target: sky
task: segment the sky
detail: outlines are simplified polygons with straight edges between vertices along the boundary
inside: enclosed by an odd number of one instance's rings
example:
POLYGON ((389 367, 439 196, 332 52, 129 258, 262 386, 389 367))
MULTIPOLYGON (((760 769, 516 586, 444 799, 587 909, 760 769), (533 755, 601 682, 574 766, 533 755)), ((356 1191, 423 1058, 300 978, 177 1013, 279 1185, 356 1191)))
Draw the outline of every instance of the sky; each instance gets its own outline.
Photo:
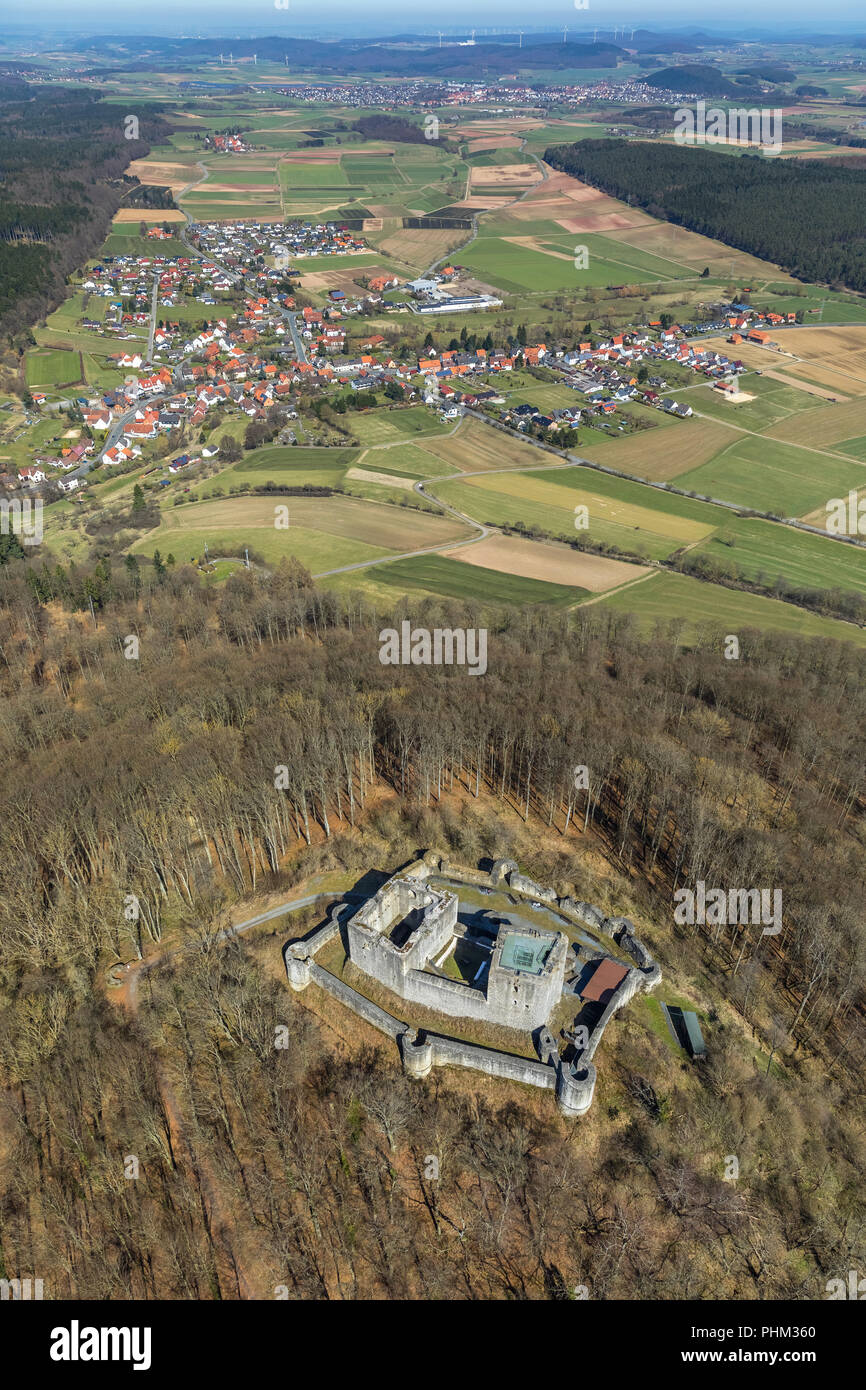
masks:
POLYGON ((30 0, 20 25, 4 21, 4 31, 10 35, 44 25, 59 33, 266 35, 277 33, 332 36, 342 32, 369 36, 411 32, 465 31, 474 26, 480 39, 485 28, 491 34, 518 27, 560 29, 567 24, 571 37, 579 38, 597 28, 608 33, 626 24, 660 31, 703 28, 715 34, 770 35, 843 32, 866 32, 866 17, 861 0, 827 0, 818 8, 808 0, 726 0, 724 7, 696 6, 693 0, 662 0, 656 4, 638 0, 579 0, 541 0, 530 8, 524 0, 436 0, 435 5, 408 6, 404 0, 374 0, 363 6, 356 0, 244 0, 240 6, 236 0, 149 0, 146 6, 122 6, 115 0, 80 0, 71 7, 67 0, 30 0))

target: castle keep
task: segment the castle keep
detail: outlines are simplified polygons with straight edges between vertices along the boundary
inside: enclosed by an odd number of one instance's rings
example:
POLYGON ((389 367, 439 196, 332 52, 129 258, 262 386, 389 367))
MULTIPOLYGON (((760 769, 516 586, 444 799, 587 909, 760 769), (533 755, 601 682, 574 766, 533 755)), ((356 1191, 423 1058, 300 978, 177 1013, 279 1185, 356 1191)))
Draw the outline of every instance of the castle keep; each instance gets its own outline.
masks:
POLYGON ((477 981, 469 983, 432 973, 425 968, 469 936, 469 929, 458 921, 458 896, 450 891, 433 889, 417 877, 393 877, 348 923, 349 955, 354 964, 402 998, 459 1018, 473 1018, 517 1029, 534 1029, 545 1022, 561 996, 568 942, 563 934, 526 927, 518 932, 502 924, 494 938, 485 944, 490 955, 489 964, 481 963, 477 981))

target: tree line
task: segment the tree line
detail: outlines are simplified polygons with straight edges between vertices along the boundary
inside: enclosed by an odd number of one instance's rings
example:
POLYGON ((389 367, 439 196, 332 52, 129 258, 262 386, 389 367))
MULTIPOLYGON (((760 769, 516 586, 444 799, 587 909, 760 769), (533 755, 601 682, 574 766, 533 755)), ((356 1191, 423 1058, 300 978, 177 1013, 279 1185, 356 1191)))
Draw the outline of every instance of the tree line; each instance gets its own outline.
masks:
POLYGON ((583 180, 623 201, 629 199, 648 213, 777 264, 803 280, 866 290, 866 171, 810 160, 776 160, 757 155, 724 155, 717 150, 638 141, 594 140, 548 148, 544 157, 553 167, 583 180))

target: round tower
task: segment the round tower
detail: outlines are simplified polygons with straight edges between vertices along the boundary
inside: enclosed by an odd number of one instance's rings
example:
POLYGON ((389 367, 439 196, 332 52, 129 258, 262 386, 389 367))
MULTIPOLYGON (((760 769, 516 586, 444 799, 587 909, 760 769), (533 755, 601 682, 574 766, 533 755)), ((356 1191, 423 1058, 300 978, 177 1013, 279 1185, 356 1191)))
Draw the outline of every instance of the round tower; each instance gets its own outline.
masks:
POLYGON ((306 954, 307 946, 303 943, 290 943, 286 949, 284 956, 288 980, 294 991, 301 991, 309 984, 311 979, 309 955, 306 954))
POLYGON ((560 1061, 557 1072, 556 1089, 557 1103, 562 1114, 568 1118, 575 1118, 587 1112, 592 1104, 597 1072, 593 1064, 589 1063, 575 1068, 574 1064, 560 1061))
POLYGON ((432 1044, 423 1035, 419 1035, 415 1029, 409 1028, 400 1037, 400 1048, 405 1074, 413 1079, 421 1079, 429 1075, 433 1065, 433 1051, 432 1044))

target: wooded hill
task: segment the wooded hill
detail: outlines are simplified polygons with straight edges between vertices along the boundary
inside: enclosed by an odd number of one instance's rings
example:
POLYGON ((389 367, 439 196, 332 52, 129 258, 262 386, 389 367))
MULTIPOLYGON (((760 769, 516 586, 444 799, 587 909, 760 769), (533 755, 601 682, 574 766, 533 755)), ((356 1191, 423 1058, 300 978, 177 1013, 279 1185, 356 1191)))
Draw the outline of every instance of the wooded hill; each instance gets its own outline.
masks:
MULTIPOLYGON (((437 39, 408 46, 392 39, 321 41, 294 37, 264 36, 254 39, 233 38, 231 47, 234 57, 266 59, 283 64, 287 56, 294 70, 337 73, 381 73, 401 77, 480 79, 493 73, 574 68, 615 68, 626 51, 614 43, 562 43, 559 38, 519 48, 516 35, 508 42, 478 41, 472 46, 446 42, 440 49, 437 39)), ((166 71, 194 65, 201 57, 216 58, 226 49, 227 40, 202 38, 122 38, 99 37, 88 40, 85 51, 106 55, 113 73, 136 70, 166 71), (129 62, 117 67, 118 54, 128 53, 129 62)), ((81 52, 80 40, 73 46, 81 52)))
POLYGON ((66 276, 100 248, 117 208, 131 187, 121 177, 130 162, 147 154, 152 143, 165 139, 172 129, 152 106, 136 105, 139 140, 126 140, 123 108, 105 103, 92 91, 51 87, 6 78, 0 84, 0 303, 0 332, 11 339, 63 301, 66 276))
MULTIPOLYGON (((101 562, 96 571, 50 570, 12 559, 0 571, 0 885, 0 1257, 7 1275, 38 1270, 51 1297, 268 1297, 282 1283, 297 1297, 565 1298, 581 1282, 598 1298, 823 1298, 826 1279, 856 1267, 864 1233, 862 1092, 866 958, 861 893, 866 773, 866 654, 845 644, 742 633, 740 660, 724 660, 723 633, 681 648, 675 623, 641 638, 631 618, 594 607, 573 614, 496 609, 489 622, 488 674, 475 679, 459 668, 383 667, 378 658, 382 620, 365 599, 317 591, 296 563, 206 588, 193 570, 101 562), (340 868, 354 881, 438 846, 467 863, 512 854, 530 874, 634 917, 667 979, 705 1000, 710 1054, 701 1069, 687 1066, 635 1004, 605 1042, 603 1085, 589 1116, 571 1128, 540 1100, 505 1084, 442 1071, 416 1087, 400 1075, 398 1060, 314 994, 295 1000, 280 973, 285 921, 260 941, 219 942, 227 906, 252 916, 244 901, 340 868), (698 882, 783 889, 783 933, 673 923, 672 891, 698 882), (105 969, 184 942, 192 948, 142 979, 138 1009, 106 1001, 105 969), (141 1158, 139 1181, 123 1180, 127 1154, 141 1158), (739 1181, 724 1182, 725 1155, 739 1157, 739 1181), (274 1050, 274 1027, 286 1023, 290 1049, 274 1050), (575 765, 589 766, 589 790, 575 790, 575 765), (428 1154, 442 1162, 439 1182, 424 1177, 428 1154), (140 638, 139 660, 123 657, 128 634, 140 638), (275 765, 289 769, 288 790, 274 790, 275 765), (123 909, 130 893, 141 903, 136 922, 123 909)), ((476 605, 399 602, 387 621, 451 627, 486 620, 476 605)))
POLYGON ((675 223, 781 266, 800 279, 866 291, 866 172, 816 161, 777 159, 756 155, 726 155, 717 150, 637 141, 589 140, 546 149, 544 159, 557 169, 579 178, 615 197, 642 207, 651 215, 675 223))

